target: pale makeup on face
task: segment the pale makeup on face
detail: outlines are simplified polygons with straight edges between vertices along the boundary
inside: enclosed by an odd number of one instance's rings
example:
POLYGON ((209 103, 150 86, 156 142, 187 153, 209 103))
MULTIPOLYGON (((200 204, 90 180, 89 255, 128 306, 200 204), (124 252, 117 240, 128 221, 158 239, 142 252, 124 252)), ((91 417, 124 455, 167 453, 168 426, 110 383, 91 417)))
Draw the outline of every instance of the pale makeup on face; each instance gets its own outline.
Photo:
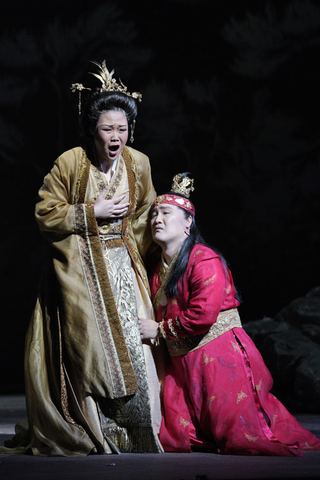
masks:
POLYGON ((119 111, 110 110, 100 115, 94 135, 94 141, 99 161, 105 172, 106 172, 119 157, 128 139, 128 124, 127 119, 124 113, 119 111))

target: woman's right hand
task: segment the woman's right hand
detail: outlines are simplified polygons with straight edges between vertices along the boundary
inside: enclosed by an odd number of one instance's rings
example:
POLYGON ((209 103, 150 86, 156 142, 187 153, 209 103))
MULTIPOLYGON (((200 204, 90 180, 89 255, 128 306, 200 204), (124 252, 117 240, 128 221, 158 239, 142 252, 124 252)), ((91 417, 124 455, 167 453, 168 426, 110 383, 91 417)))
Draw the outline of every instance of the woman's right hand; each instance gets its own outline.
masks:
POLYGON ((126 212, 128 210, 129 202, 123 203, 120 202, 126 197, 126 193, 114 198, 107 200, 104 198, 107 192, 108 188, 107 186, 100 194, 96 200, 94 204, 94 210, 96 218, 107 219, 109 218, 114 219, 121 218, 126 212))

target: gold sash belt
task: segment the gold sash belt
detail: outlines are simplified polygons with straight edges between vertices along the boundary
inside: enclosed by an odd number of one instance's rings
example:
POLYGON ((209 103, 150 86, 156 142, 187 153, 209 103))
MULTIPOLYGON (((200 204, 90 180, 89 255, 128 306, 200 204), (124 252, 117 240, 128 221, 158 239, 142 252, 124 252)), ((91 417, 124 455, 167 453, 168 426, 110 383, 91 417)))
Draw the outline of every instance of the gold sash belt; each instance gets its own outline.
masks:
POLYGON ((171 356, 184 355, 201 347, 228 331, 234 328, 241 328, 242 326, 239 314, 237 308, 232 309, 220 312, 215 323, 212 325, 207 333, 195 336, 191 336, 184 338, 176 338, 172 339, 167 337, 166 341, 169 352, 171 356))

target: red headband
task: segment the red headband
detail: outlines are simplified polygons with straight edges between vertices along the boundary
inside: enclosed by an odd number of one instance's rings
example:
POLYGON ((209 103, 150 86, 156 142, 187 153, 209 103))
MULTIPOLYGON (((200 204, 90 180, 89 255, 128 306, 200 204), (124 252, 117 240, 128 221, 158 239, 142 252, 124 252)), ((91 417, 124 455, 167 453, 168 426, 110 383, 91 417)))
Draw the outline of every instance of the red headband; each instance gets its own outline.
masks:
POLYGON ((153 203, 151 209, 160 204, 165 204, 174 205, 179 207, 185 210, 191 214, 193 216, 195 216, 195 208, 193 204, 187 199, 177 195, 171 194, 165 194, 157 197, 153 203))

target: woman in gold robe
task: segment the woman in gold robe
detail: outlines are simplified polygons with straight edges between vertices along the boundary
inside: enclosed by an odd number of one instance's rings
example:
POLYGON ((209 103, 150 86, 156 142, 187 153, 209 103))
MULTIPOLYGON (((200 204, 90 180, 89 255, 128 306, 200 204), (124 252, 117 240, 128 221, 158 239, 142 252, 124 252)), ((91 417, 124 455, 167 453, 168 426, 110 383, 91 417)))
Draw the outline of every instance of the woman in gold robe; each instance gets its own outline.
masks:
POLYGON ((83 120, 88 141, 87 148, 76 147, 64 153, 57 159, 39 191, 40 199, 36 206, 36 218, 40 229, 50 246, 50 260, 42 276, 39 295, 27 334, 25 354, 25 381, 28 421, 16 425, 16 436, 0 449, 0 453, 18 453, 31 452, 36 455, 86 455, 91 453, 146 452, 161 452, 162 448, 157 436, 160 425, 159 384, 151 343, 141 344, 138 317, 153 318, 153 314, 143 257, 151 242, 147 225, 149 208, 156 195, 152 182, 149 160, 146 155, 126 145, 128 138, 133 132, 137 111, 136 100, 140 94, 129 94, 121 82, 117 84, 103 62, 100 66, 102 89, 90 94, 83 120))

